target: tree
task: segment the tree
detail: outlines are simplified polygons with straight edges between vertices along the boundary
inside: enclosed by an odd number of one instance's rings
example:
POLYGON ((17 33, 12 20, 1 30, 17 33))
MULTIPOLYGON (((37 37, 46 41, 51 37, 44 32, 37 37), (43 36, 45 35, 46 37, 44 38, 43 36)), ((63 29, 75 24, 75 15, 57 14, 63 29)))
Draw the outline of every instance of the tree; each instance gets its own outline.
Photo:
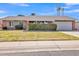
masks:
POLYGON ((16 16, 24 16, 26 15, 19 14, 16 16))
POLYGON ((33 16, 37 15, 35 13, 31 13, 32 17, 33 16))

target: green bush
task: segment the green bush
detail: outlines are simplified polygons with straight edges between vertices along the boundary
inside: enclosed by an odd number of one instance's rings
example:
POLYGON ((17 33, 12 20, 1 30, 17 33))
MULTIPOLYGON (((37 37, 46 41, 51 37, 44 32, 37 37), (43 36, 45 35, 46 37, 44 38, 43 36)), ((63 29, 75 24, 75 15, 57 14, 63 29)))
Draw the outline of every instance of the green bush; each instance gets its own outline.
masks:
POLYGON ((40 31, 55 31, 57 27, 57 25, 55 24, 29 24, 29 30, 33 30, 40 31))
POLYGON ((15 26, 16 30, 22 30, 23 29, 23 25, 21 24, 22 25, 17 25, 15 26))

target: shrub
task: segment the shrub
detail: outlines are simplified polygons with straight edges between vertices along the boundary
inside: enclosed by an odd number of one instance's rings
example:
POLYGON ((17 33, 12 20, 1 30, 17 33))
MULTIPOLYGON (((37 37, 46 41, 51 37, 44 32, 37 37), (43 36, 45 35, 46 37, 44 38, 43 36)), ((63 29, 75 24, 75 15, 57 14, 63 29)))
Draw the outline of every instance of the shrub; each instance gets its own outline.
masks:
POLYGON ((57 25, 55 24, 29 24, 29 30, 33 30, 44 31, 42 30, 47 31, 55 31, 57 27, 57 25))
POLYGON ((7 30, 7 27, 3 27, 3 30, 7 30))
POLYGON ((23 29, 23 25, 21 24, 22 25, 17 25, 15 26, 16 30, 20 30, 23 29))

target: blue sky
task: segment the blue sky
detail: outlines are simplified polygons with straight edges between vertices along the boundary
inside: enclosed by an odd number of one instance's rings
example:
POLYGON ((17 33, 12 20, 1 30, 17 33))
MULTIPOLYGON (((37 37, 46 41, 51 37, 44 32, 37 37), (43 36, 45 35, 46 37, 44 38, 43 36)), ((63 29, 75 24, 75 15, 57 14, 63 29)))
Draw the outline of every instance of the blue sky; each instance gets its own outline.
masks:
POLYGON ((74 18, 79 19, 79 4, 77 3, 0 3, 0 17, 13 16, 15 16, 19 14, 26 15, 30 15, 32 13, 36 13, 36 15, 49 15, 56 16, 57 15, 56 8, 59 6, 63 8, 64 8, 64 14, 65 16, 76 17, 74 18))

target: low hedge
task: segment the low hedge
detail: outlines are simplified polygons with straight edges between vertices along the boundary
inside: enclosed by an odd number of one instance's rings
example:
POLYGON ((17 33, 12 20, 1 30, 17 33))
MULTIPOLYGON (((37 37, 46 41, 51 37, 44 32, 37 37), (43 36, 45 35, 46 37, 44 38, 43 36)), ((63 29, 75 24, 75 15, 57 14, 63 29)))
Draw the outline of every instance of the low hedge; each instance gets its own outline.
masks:
POLYGON ((15 28, 17 30, 22 30, 23 29, 23 25, 22 24, 20 25, 16 25, 15 28))
POLYGON ((43 31, 41 30, 48 31, 55 31, 57 27, 57 25, 55 24, 29 24, 29 30, 36 30, 40 31, 38 30, 43 31))

